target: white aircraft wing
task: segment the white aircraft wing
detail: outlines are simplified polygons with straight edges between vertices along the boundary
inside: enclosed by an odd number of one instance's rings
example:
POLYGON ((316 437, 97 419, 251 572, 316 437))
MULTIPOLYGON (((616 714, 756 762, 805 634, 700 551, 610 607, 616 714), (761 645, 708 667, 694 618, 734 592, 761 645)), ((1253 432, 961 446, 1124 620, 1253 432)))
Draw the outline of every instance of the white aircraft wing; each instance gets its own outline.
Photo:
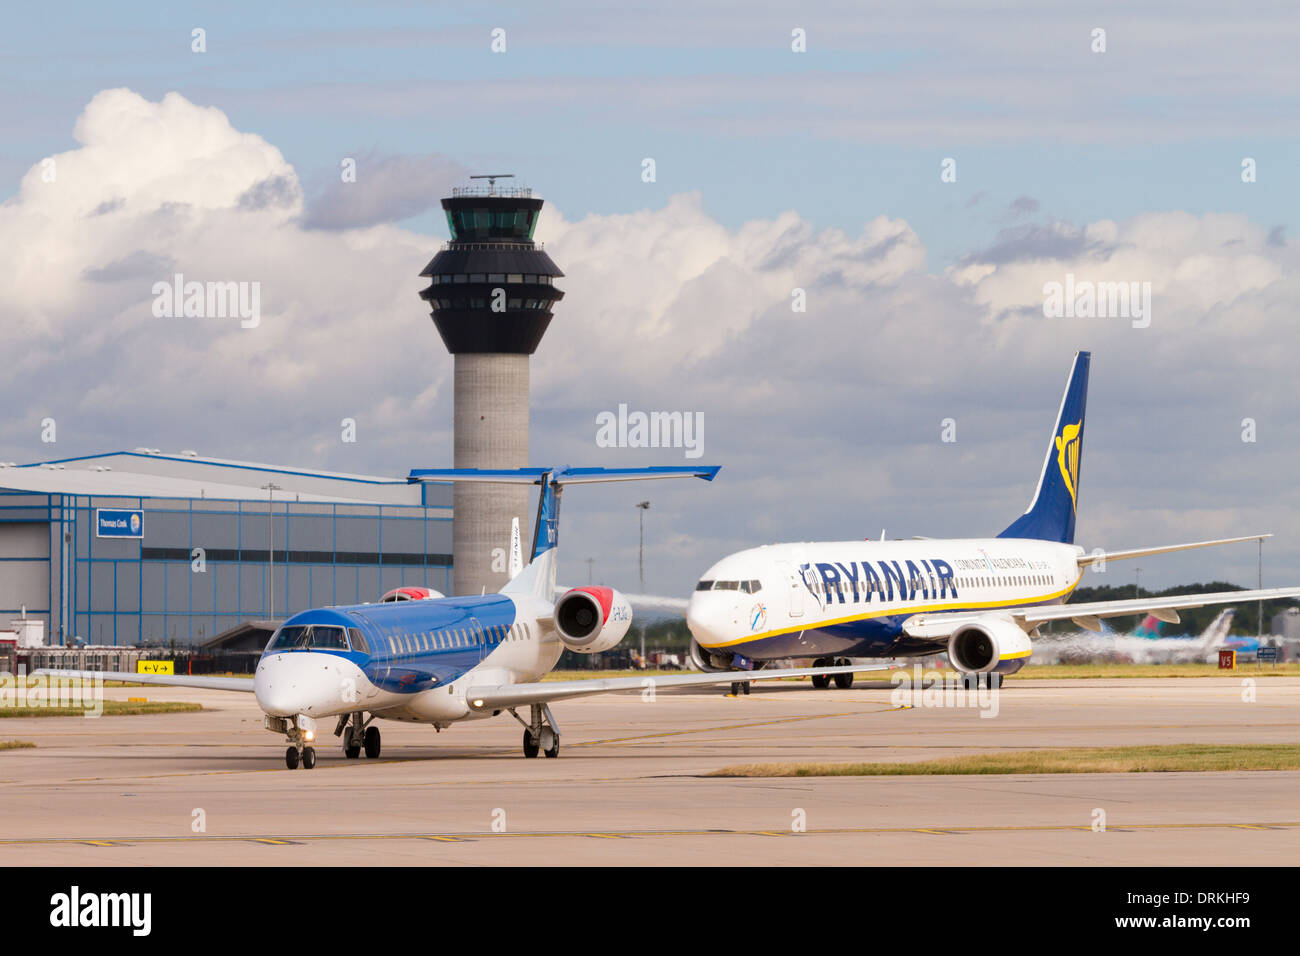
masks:
POLYGON ((684 616, 688 606, 687 599, 659 595, 625 594, 624 596, 632 606, 634 611, 638 608, 650 610, 669 611, 680 613, 684 616))
POLYGON ((1099 552, 1079 555, 1077 561, 1080 568, 1096 563, 1127 559, 1248 541, 1260 540, 1272 537, 1271 532, 1253 535, 1223 539, 1218 539, 1164 546, 1106 552, 1099 552))
POLYGON ((651 687, 658 689, 683 686, 715 686, 741 682, 806 677, 891 669, 891 665, 868 665, 864 666, 835 666, 823 668, 792 668, 693 674, 674 676, 654 676, 543 682, 469 687, 465 699, 473 711, 486 711, 519 705, 550 702, 563 699, 651 687))
POLYGON ((1158 612, 1214 605, 1264 601, 1300 597, 1300 587, 1279 588, 1193 594, 1164 597, 1151 597, 1114 601, 1040 606, 1010 611, 1012 615, 1030 623, 1081 617, 1099 618, 1148 613, 1170 623, 1178 623, 1177 613, 1164 617, 1158 612))
POLYGON ((945 640, 960 627, 992 618, 1011 619, 1030 626, 1049 621, 1070 619, 1089 630, 1099 630, 1098 619, 1126 615, 1149 614, 1169 623, 1179 623, 1178 609, 1262 601, 1300 597, 1300 587, 1292 587, 1140 598, 1114 601, 1048 605, 1020 608, 991 609, 983 612, 933 612, 914 615, 905 621, 903 627, 910 636, 938 641, 945 640))
POLYGON ((44 676, 137 683, 142 684, 247 692, 253 692, 254 679, 197 675, 160 675, 125 672, 59 670, 52 669, 38 669, 29 676, 44 676))

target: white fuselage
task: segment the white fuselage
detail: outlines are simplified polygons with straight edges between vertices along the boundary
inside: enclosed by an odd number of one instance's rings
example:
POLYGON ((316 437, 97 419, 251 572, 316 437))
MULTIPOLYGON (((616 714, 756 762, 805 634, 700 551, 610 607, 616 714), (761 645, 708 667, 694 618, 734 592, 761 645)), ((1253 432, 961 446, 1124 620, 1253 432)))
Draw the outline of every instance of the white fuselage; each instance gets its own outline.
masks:
POLYGON ((902 625, 910 616, 924 612, 1015 608, 1062 602, 1079 582, 1078 546, 1031 539, 988 538, 821 542, 777 544, 737 552, 716 563, 703 576, 688 606, 687 623, 699 646, 717 659, 737 655, 755 661, 795 658, 878 657, 931 653, 940 648, 907 638, 902 625))

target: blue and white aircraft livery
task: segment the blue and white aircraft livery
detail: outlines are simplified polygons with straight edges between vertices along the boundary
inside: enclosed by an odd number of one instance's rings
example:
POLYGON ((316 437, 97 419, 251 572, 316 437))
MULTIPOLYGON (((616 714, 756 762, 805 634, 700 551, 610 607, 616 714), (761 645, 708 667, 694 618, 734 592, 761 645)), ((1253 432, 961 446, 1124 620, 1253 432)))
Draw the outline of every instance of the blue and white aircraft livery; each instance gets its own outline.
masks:
MULTIPOLYGON (((846 665, 850 659, 924 656, 946 651, 951 665, 966 675, 1013 674, 1028 661, 1039 624, 1068 617, 1087 630, 1100 630, 1100 618, 1147 613, 1176 624, 1178 608, 1299 596, 1297 587, 1065 605, 1085 569, 1094 563, 1256 539, 1261 535, 1113 552, 1088 552, 1073 543, 1081 468, 1090 354, 1082 351, 1075 357, 1034 496, 1028 510, 996 537, 977 539, 937 539, 773 544, 735 553, 712 565, 699 582, 687 608, 694 663, 702 670, 751 671, 778 661, 812 658, 814 668, 846 665)), ((814 686, 851 687, 854 675, 841 669, 814 677, 814 686)))
MULTIPOLYGON (((458 721, 509 714, 523 726, 523 755, 558 757, 561 734, 548 703, 565 698, 643 688, 647 677, 541 682, 565 649, 592 654, 616 647, 631 625, 632 609, 626 597, 608 587, 577 587, 556 595, 557 530, 561 492, 567 484, 677 477, 714 478, 718 466, 629 469, 414 470, 411 481, 467 481, 538 484, 541 488, 531 561, 498 594, 466 597, 391 592, 381 603, 313 609, 291 616, 273 634, 251 679, 102 672, 56 672, 64 676, 253 692, 265 716, 265 728, 286 737, 285 763, 289 769, 315 767, 318 722, 332 720, 346 758, 378 757, 382 747, 378 718, 431 724, 439 731, 458 721), (525 722, 515 709, 528 704, 531 718, 525 722)), ((734 676, 708 673, 653 678, 656 687, 734 683, 734 676)), ((812 675, 811 669, 768 670, 754 679, 812 675)))

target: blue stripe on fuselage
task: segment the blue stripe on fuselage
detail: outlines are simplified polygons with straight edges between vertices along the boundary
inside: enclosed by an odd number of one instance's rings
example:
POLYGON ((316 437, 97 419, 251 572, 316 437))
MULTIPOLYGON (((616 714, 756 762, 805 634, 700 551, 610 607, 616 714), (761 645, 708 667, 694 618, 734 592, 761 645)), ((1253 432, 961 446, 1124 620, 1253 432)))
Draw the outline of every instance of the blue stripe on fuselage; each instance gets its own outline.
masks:
MULTIPOLYGON (((720 648, 719 652, 729 650, 748 658, 761 661, 795 658, 846 657, 867 658, 933 654, 944 650, 932 642, 912 638, 903 633, 902 626, 907 619, 921 612, 914 608, 904 613, 865 617, 828 625, 814 625, 802 631, 795 630, 720 648)), ((1044 600, 1009 603, 1004 607, 975 606, 934 608, 934 613, 990 612, 1061 604, 1061 596, 1044 600)))
POLYGON ((475 666, 500 643, 493 629, 508 629, 516 622, 516 607, 508 596, 497 594, 484 596, 396 602, 312 609, 290 617, 284 625, 324 624, 360 629, 369 651, 323 651, 350 659, 360 667, 371 682, 382 689, 399 693, 413 693, 453 682, 475 666), (439 647, 438 636, 444 644, 455 645, 439 647))

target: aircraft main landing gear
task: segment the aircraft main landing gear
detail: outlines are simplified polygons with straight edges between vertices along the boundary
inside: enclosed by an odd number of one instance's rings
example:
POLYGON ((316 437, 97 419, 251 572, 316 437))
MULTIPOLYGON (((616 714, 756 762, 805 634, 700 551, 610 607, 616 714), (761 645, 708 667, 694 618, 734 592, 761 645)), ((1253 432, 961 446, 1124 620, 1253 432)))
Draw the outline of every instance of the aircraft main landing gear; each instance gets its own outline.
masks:
POLYGON ((558 726, 547 704, 531 704, 530 722, 526 723, 519 717, 514 708, 509 708, 509 713, 525 728, 523 738, 523 753, 526 758, 536 758, 539 752, 550 758, 559 757, 560 735, 558 726))
MULTIPOLYGON (((813 674, 812 679, 812 686, 816 689, 828 689, 833 682, 837 689, 850 689, 853 684, 854 676, 851 672, 833 675, 823 674, 813 674)), ((819 658, 814 661, 813 667, 847 666, 852 663, 847 659, 819 658)))
POLYGON ((334 735, 342 737, 343 751, 346 758, 355 759, 359 757, 364 746, 367 757, 374 758, 378 756, 380 750, 378 729, 369 727, 370 722, 375 719, 373 715, 367 720, 362 712, 341 715, 334 735), (373 753, 371 752, 370 733, 373 729, 374 735, 373 753))

